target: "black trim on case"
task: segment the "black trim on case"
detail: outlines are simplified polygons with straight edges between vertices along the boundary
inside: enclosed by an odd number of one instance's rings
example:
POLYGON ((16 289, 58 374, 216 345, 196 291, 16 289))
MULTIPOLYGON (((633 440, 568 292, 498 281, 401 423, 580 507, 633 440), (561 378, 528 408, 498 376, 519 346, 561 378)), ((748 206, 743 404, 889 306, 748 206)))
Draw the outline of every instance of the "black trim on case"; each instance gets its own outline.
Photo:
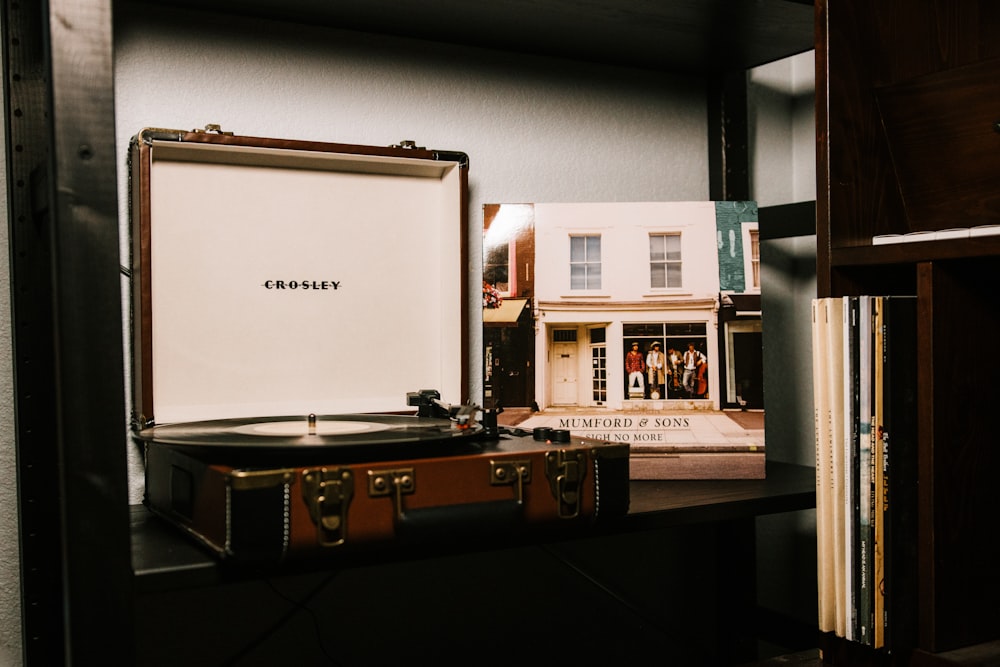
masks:
POLYGON ((280 484, 272 487, 237 490, 227 489, 228 498, 227 537, 226 552, 231 556, 244 561, 259 561, 278 562, 285 556, 288 544, 288 485, 280 484))

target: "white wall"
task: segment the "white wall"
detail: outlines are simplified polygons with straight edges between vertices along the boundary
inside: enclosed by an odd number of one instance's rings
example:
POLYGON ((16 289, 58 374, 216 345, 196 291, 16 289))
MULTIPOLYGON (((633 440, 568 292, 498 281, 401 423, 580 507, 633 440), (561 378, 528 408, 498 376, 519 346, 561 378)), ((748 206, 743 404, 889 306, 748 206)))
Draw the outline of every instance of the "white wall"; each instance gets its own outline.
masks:
MULTIPOLYGON (((180 14, 147 7, 140 14, 125 9, 116 14, 116 127, 120 165, 124 165, 128 138, 146 126, 189 129, 213 123, 240 134, 384 145, 410 138, 431 148, 465 151, 470 156, 470 227, 481 230, 483 203, 500 202, 695 200, 708 198, 706 110, 702 82, 686 78, 331 31, 180 14)), ((17 552, 13 409, 11 400, 0 402, 0 666, 21 664, 20 607, 17 552)), ((6 229, 4 225, 0 245, 0 391, 12 398, 12 383, 6 229)), ((141 478, 132 452, 132 502, 141 498, 141 478)), ((118 175, 122 221, 127 220, 125 168, 118 175)), ((469 276, 479 276, 477 247, 469 276)), ((478 278, 470 278, 473 295, 478 293, 478 278)), ((782 170, 774 179, 782 182, 790 176, 782 170)))
MULTIPOLYGON (((470 276, 479 276, 483 203, 590 201, 701 200, 708 198, 706 110, 703 85, 699 80, 620 69, 334 31, 225 19, 185 18, 182 14, 149 10, 139 15, 119 11, 115 28, 116 129, 120 164, 124 165, 129 138, 143 127, 193 129, 213 123, 237 134, 380 145, 411 139, 424 147, 464 151, 470 156, 470 238, 474 243, 470 276)), ((141 500, 141 469, 136 452, 131 451, 131 501, 141 500)), ((119 170, 120 218, 127 222, 127 173, 119 170)), ((472 355, 473 395, 481 395, 479 352, 472 355)), ((478 312, 480 279, 470 278, 471 312, 478 312)), ((481 329, 475 322, 470 331, 473 351, 480 349, 481 329)), ((123 228, 123 257, 127 257, 126 232, 123 228)))
POLYGON ((751 196, 761 207, 816 200, 815 166, 816 162, 815 95, 815 51, 810 51, 788 58, 755 68, 749 72, 748 87, 748 107, 751 196))

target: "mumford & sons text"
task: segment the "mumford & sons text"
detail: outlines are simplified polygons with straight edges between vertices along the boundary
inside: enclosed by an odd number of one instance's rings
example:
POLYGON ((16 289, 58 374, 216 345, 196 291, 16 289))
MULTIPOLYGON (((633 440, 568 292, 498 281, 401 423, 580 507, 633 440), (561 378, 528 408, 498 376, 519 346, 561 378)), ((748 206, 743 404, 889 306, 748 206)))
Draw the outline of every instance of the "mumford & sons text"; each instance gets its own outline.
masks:
POLYGON ((672 417, 568 417, 559 419, 558 428, 570 430, 575 433, 599 439, 611 440, 619 442, 644 442, 653 443, 666 441, 664 431, 687 430, 691 428, 690 416, 674 416, 672 417))

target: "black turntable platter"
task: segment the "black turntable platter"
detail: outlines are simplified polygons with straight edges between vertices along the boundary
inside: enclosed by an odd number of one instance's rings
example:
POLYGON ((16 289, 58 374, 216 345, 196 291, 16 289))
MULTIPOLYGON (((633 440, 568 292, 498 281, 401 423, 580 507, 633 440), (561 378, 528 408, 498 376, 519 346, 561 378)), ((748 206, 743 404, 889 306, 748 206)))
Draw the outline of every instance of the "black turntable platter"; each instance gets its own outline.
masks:
POLYGON ((269 417, 242 419, 224 419, 156 425, 138 431, 137 436, 140 440, 159 444, 194 447, 234 447, 258 449, 322 448, 356 447, 366 445, 401 445, 409 443, 452 443, 477 436, 482 432, 482 425, 473 422, 460 426, 448 419, 402 415, 367 414, 345 414, 269 417))

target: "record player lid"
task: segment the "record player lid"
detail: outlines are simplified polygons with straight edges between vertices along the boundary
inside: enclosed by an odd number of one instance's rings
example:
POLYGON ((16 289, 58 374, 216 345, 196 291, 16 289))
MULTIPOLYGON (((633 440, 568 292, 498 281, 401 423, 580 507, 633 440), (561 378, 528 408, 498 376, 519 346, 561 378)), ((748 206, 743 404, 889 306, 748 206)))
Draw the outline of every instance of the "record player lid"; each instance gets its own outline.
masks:
MULTIPOLYGON (((142 303, 137 321, 137 414, 160 423, 282 414, 330 414, 405 411, 405 393, 416 386, 433 386, 455 401, 465 399, 465 328, 464 167, 453 161, 429 169, 414 168, 420 160, 395 156, 325 154, 313 143, 281 141, 279 150, 265 140, 246 138, 248 145, 231 146, 167 141, 140 142, 140 216, 133 273, 142 303), (296 150, 309 159, 294 160, 296 150)), ((225 137, 228 143, 241 143, 239 137, 225 137)))

